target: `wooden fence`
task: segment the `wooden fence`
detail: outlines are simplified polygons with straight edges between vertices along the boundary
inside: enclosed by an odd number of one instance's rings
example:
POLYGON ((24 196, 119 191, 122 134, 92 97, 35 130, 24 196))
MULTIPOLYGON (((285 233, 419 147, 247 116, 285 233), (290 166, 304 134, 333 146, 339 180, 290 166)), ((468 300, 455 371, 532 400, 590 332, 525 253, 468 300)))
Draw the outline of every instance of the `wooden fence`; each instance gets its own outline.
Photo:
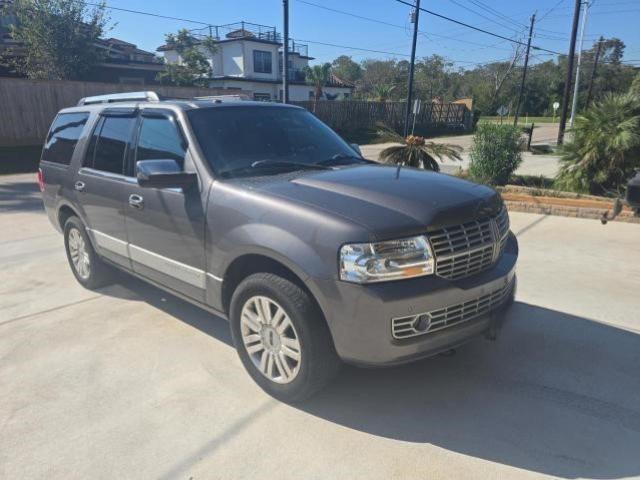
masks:
MULTIPOLYGON (((375 128, 376 124, 382 123, 395 130, 401 132, 404 126, 405 102, 386 102, 352 101, 345 100, 343 101, 320 101, 314 106, 314 101, 290 102, 296 105, 303 107, 311 111, 326 124, 340 132, 359 129, 370 129, 375 128)), ((467 130, 471 128, 472 115, 465 105, 450 103, 433 103, 422 106, 420 113, 416 116, 415 123, 416 133, 431 129, 450 129, 467 130)), ((410 119, 413 123, 413 115, 410 119)))
POLYGON ((201 88, 193 87, 144 86, 129 84, 118 84, 90 82, 34 80, 0 77, 0 147, 6 147, 42 144, 54 117, 60 109, 76 105, 80 98, 88 96, 131 91, 152 90, 163 96, 182 98, 211 95, 246 93, 240 90, 201 88))

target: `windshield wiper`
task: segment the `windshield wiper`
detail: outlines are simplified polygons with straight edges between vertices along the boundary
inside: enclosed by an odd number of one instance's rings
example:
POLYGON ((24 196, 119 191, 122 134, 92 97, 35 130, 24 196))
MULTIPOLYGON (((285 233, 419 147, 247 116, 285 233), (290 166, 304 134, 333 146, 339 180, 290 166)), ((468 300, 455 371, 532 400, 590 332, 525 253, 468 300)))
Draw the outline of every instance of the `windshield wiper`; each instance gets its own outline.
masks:
POLYGON ((365 159, 356 155, 352 155, 348 154, 339 153, 334 155, 330 158, 316 163, 315 165, 324 166, 328 166, 343 165, 355 163, 367 163, 369 162, 365 159), (352 160, 357 160, 357 162, 353 162, 352 160))
POLYGON ((318 170, 331 170, 331 167, 316 163, 306 163, 289 161, 277 160, 266 159, 256 161, 251 164, 251 168, 257 168, 263 166, 272 167, 293 167, 297 169, 318 170))

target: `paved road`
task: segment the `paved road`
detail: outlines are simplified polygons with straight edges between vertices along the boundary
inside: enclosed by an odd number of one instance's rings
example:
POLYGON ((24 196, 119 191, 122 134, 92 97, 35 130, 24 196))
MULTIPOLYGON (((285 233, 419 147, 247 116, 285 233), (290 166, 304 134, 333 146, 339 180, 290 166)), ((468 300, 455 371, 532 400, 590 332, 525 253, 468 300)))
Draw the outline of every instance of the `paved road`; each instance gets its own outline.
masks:
POLYGON ((438 357, 402 367, 382 370, 345 369, 335 383, 309 403, 295 407, 281 404, 262 393, 244 372, 231 345, 227 323, 139 281, 128 280, 95 293, 83 289, 75 282, 64 257, 61 238, 48 224, 30 176, 0 177, 0 474, 0 478, 85 478, 274 479, 529 478, 548 477, 609 479, 640 476, 640 320, 637 307, 640 288, 640 226, 613 222, 604 228, 596 221, 513 213, 511 222, 521 245, 518 298, 498 343, 479 339, 462 348, 454 357, 438 357))
MULTIPOLYGON (((554 155, 534 155, 528 152, 523 152, 523 161, 516 173, 523 175, 529 175, 544 176, 552 179, 557 174, 559 166, 558 157, 554 155)), ((439 137, 432 140, 438 143, 449 143, 460 146, 464 149, 463 158, 461 162, 446 159, 441 162, 441 170, 445 173, 454 173, 461 167, 465 169, 469 166, 469 153, 472 143, 472 135, 461 135, 450 137, 439 137)), ((532 144, 555 144, 557 136, 557 124, 542 124, 534 129, 534 133, 532 144)), ((365 157, 378 161, 380 151, 392 144, 388 143, 376 144, 362 145, 361 149, 365 157)))

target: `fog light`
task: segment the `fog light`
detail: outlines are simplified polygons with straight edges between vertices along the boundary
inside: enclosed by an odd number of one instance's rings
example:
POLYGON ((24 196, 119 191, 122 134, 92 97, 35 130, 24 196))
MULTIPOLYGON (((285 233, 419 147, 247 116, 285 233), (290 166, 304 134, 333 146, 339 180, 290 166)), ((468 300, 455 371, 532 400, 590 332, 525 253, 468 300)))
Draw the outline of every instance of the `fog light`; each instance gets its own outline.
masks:
POLYGON ((422 314, 418 316, 414 322, 414 326, 415 330, 420 332, 424 332, 428 330, 431 324, 431 320, 429 315, 427 314, 422 314))

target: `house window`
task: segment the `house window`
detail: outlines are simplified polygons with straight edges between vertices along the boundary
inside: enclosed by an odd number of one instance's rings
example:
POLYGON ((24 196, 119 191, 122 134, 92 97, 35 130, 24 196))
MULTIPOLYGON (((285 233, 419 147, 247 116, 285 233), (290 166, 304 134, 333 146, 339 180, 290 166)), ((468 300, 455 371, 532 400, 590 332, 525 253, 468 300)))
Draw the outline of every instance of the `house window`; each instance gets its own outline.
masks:
POLYGON ((259 73, 263 73, 272 74, 272 52, 267 51, 253 50, 254 72, 259 73))
POLYGON ((253 95, 253 99, 256 101, 269 101, 272 99, 271 98, 270 94, 266 93, 254 93, 253 95))
POLYGON ((313 99, 315 98, 315 94, 313 90, 312 90, 310 91, 309 92, 309 99, 313 99))

